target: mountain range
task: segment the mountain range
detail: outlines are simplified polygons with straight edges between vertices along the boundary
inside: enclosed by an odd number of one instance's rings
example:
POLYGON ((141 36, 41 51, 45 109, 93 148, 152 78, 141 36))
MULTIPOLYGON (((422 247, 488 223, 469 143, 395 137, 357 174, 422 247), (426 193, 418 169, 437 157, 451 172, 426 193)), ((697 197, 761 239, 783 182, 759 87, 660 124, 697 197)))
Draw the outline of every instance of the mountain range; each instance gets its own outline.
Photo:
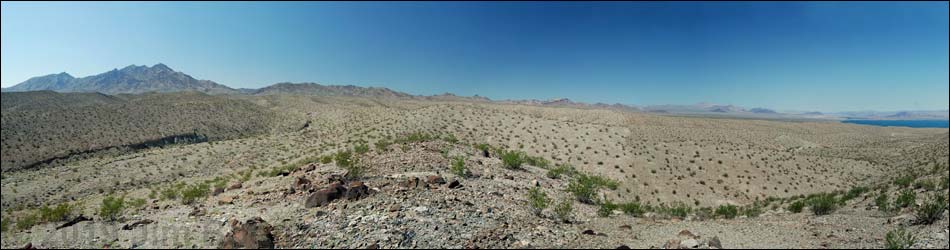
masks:
MULTIPOLYGON (((133 65, 96 75, 78 78, 66 73, 53 74, 33 78, 7 89, 2 89, 2 92, 21 92, 44 91, 115 94, 139 94, 153 92, 162 93, 192 91, 215 95, 223 94, 244 95, 270 95, 281 94, 327 96, 353 96, 391 98, 408 98, 432 100, 454 100, 492 102, 490 99, 478 96, 464 97, 448 93, 434 96, 418 96, 385 88, 370 87, 323 85, 312 83, 279 83, 259 89, 235 89, 207 80, 198 80, 187 74, 174 70, 160 63, 150 67, 133 65)), ((496 102, 503 103, 542 106, 586 108, 603 108, 627 111, 667 114, 727 116, 779 118, 834 119, 840 120, 847 119, 922 120, 926 119, 945 120, 950 118, 947 111, 854 112, 826 113, 817 112, 786 113, 764 108, 747 109, 739 106, 702 103, 691 105, 660 105, 639 107, 621 104, 588 103, 576 102, 565 98, 548 100, 505 100, 496 102)))

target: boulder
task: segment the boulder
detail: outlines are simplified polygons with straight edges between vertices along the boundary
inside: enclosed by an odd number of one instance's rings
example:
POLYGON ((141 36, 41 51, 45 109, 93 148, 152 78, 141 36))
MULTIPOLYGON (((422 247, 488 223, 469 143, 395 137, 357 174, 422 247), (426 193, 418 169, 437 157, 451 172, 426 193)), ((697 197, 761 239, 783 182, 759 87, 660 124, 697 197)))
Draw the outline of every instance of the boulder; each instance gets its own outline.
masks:
POLYGON ((224 238, 218 248, 225 249, 275 249, 275 239, 273 233, 273 227, 262 219, 260 218, 255 218, 242 223, 232 220, 231 225, 232 229, 224 238))
POLYGON ((461 187, 461 183, 456 179, 449 183, 448 188, 452 189, 456 189, 461 187))
POLYGON ((707 242, 707 244, 710 248, 723 249, 722 244, 719 238, 717 237, 713 237, 712 239, 707 242))
POLYGON ((421 182, 420 178, 414 177, 410 177, 412 178, 408 178, 405 182, 401 183, 401 187, 408 189, 420 189, 425 188, 425 184, 421 182))
POLYGON ((427 177, 426 183, 432 186, 438 186, 446 184, 446 181, 440 176, 431 176, 427 177))
POLYGON ((233 204, 234 198, 235 197, 228 196, 224 196, 219 199, 218 202, 219 205, 228 205, 233 204))
POLYGON ((296 191, 308 193, 312 191, 313 187, 311 181, 308 180, 302 177, 298 177, 295 181, 293 186, 293 190, 297 190, 296 191))
POLYGON ((670 240, 661 248, 664 249, 681 249, 680 242, 681 241, 675 240, 670 240))
POLYGON ((310 196, 307 200, 305 204, 305 208, 312 208, 325 206, 329 204, 335 200, 342 198, 345 190, 342 186, 332 186, 325 189, 318 191, 310 196))
POLYGON ((358 200, 369 196, 369 189, 364 183, 360 182, 351 182, 346 189, 344 196, 347 200, 358 200))
POLYGON ((688 239, 680 242, 680 246, 687 249, 694 249, 699 247, 700 245, 699 241, 698 241, 695 239, 688 239))
POLYGON ((239 182, 236 182, 232 184, 228 187, 228 190, 237 190, 243 188, 243 184, 239 182))

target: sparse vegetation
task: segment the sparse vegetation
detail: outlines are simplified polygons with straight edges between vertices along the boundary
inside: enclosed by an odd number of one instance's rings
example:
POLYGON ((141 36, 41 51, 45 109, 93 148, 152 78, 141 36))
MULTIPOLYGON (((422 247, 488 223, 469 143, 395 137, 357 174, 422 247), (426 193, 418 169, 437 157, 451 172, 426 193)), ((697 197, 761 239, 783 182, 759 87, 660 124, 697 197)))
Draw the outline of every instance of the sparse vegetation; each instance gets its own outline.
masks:
POLYGON ((99 215, 102 219, 112 221, 116 221, 125 209, 125 197, 121 197, 107 196, 102 200, 102 204, 99 213, 99 215))
POLYGON ((68 220, 70 216, 74 213, 75 207, 74 207, 67 203, 63 203, 51 208, 47 206, 44 206, 39 209, 39 216, 41 221, 46 222, 57 222, 64 221, 68 220))
POLYGON ((942 190, 946 190, 950 189, 950 177, 946 176, 945 176, 943 177, 942 178, 941 184, 942 186, 942 190))
POLYGON ((913 182, 914 182, 916 178, 910 175, 906 175, 898 178, 894 181, 894 184, 902 188, 906 188, 910 187, 913 182))
POLYGON ((544 209, 546 209, 549 205, 549 199, 546 193, 538 187, 534 187, 529 190, 528 195, 528 201, 531 208, 534 214, 540 217, 544 209))
POLYGON ((464 178, 469 176, 469 173, 467 168, 465 165, 465 158, 463 157, 456 157, 452 163, 451 170, 454 175, 464 178))
POLYGON ((368 146, 364 144, 361 144, 354 147, 353 152, 354 152, 359 155, 365 154, 369 152, 369 146, 368 146))
POLYGON ((916 204, 916 197, 917 197, 916 193, 912 190, 905 190, 900 193, 900 194, 895 202, 895 208, 907 208, 912 206, 916 204))
POLYGON ((509 151, 501 154, 501 157, 505 168, 510 169, 520 169, 524 163, 523 154, 519 152, 513 151, 509 151))
POLYGON ((576 171, 572 166, 568 165, 561 165, 549 170, 548 169, 547 176, 548 178, 555 179, 559 179, 564 175, 573 175, 576 171))
POLYGON ((609 217, 613 212, 614 211, 618 209, 619 207, 618 205, 613 203, 610 199, 604 198, 602 202, 601 202, 599 206, 598 215, 601 217, 609 217))
POLYGON ((573 201, 569 199, 565 199, 560 202, 554 209, 555 214, 558 220, 565 223, 569 223, 572 219, 573 215, 573 201))
POLYGON ((886 249, 910 249, 916 242, 916 238, 912 234, 908 232, 903 228, 902 228, 887 233, 885 238, 886 242, 886 249))
POLYGON ((917 218, 917 224, 930 225, 934 224, 937 221, 942 219, 944 215, 944 211, 947 210, 948 205, 947 200, 944 195, 936 194, 922 206, 918 208, 916 212, 917 218))
POLYGON ((815 196, 810 199, 809 204, 811 211, 817 216, 829 215, 837 210, 839 202, 838 201, 833 194, 820 194, 815 196))
POLYGON ((2 217, 4 218, 0 219, 0 232, 5 233, 8 231, 11 223, 6 217, 2 217))
POLYGON ((788 211, 792 212, 793 213, 799 213, 803 212, 804 208, 806 205, 805 201, 801 200, 799 200, 794 202, 788 206, 788 211))
POLYGON ((737 207, 733 205, 722 205, 717 209, 715 214, 719 217, 722 218, 729 219, 733 219, 737 217, 739 212, 737 207))
POLYGON ((616 182, 602 177, 584 174, 577 174, 574 180, 571 181, 566 191, 571 193, 579 202, 587 204, 594 204, 598 203, 596 195, 600 188, 606 188, 615 189, 620 185, 616 182))
POLYGON ((30 213, 26 215, 18 218, 17 219, 16 226, 17 230, 27 230, 38 224, 40 219, 38 215, 33 213, 30 213))
POLYGON ((191 205, 201 200, 206 199, 210 192, 210 185, 203 183, 197 184, 184 188, 181 192, 181 200, 182 204, 187 205, 191 205))
POLYGON ((882 192, 875 200, 875 204, 878 208, 878 210, 885 213, 889 213, 891 210, 889 197, 887 193, 886 192, 882 192))

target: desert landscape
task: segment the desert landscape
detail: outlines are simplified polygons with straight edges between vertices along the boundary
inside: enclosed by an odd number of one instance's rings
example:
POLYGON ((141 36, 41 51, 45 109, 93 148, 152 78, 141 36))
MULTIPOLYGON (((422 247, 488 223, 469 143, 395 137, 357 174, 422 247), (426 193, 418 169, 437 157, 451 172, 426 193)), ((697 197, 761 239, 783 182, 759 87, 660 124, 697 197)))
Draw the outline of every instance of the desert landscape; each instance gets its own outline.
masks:
POLYGON ((42 91, 2 93, 3 211, 3 248, 369 248, 880 248, 900 243, 907 247, 937 249, 947 247, 948 129, 884 128, 818 120, 798 121, 687 117, 575 103, 490 101, 484 98, 449 95, 415 96, 390 90, 310 84, 281 84, 253 93, 212 94, 193 91, 112 95, 42 91))

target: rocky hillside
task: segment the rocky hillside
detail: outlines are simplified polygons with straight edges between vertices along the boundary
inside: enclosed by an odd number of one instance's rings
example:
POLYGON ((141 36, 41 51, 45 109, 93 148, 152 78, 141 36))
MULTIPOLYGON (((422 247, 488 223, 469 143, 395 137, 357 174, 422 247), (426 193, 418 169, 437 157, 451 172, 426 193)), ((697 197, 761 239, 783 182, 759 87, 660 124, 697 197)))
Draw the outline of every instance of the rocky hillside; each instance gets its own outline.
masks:
POLYGON ((344 86, 326 86, 314 83, 279 83, 258 90, 252 91, 251 94, 256 95, 275 95, 280 94, 299 95, 322 96, 339 96, 389 98, 408 98, 413 96, 408 94, 391 90, 387 88, 363 87, 359 87, 350 85, 344 86))

